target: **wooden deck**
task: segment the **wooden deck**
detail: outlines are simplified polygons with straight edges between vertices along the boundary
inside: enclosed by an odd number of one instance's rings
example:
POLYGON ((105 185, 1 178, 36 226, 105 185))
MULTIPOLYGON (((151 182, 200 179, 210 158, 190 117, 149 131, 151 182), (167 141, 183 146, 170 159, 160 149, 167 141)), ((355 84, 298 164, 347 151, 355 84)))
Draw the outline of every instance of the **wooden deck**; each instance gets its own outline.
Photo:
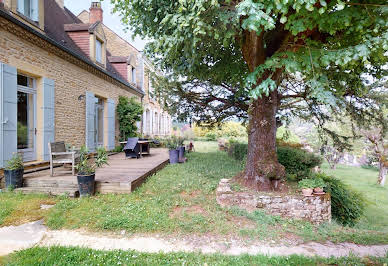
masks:
MULTIPOLYGON (((150 155, 146 155, 139 159, 126 159, 124 153, 120 153, 109 156, 108 165, 96 170, 96 192, 103 193, 129 193, 144 182, 146 178, 163 168, 168 162, 168 153, 167 149, 153 148, 150 155)), ((62 166, 54 169, 54 177, 50 176, 49 170, 45 170, 26 174, 24 176, 24 188, 16 189, 28 193, 41 192, 55 195, 64 194, 68 194, 74 197, 78 196, 78 190, 77 177, 70 174, 72 173, 60 173, 64 170, 62 166)))

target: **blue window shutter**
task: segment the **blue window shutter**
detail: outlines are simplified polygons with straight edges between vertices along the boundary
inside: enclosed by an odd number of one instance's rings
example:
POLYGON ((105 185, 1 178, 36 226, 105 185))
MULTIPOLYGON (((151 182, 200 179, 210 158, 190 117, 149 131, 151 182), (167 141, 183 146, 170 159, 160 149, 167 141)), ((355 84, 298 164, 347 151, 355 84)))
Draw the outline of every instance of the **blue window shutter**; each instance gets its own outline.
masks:
POLYGON ((55 141, 55 81, 47 78, 43 78, 43 86, 42 95, 43 103, 41 107, 43 119, 42 123, 43 127, 42 134, 43 142, 42 140, 43 146, 43 159, 48 162, 49 156, 48 143, 55 141))
POLYGON ((106 120, 107 122, 107 126, 105 127, 105 131, 107 135, 107 142, 106 149, 109 150, 113 150, 115 147, 115 103, 113 99, 108 99, 107 102, 106 120))
POLYGON ((16 68, 9 65, 0 63, 0 168, 3 168, 8 160, 12 157, 13 153, 17 152, 17 72, 16 68))
POLYGON ((95 150, 96 145, 95 140, 95 133, 96 135, 95 128, 95 97, 94 93, 87 91, 86 94, 86 146, 89 150, 90 152, 94 152, 95 150))

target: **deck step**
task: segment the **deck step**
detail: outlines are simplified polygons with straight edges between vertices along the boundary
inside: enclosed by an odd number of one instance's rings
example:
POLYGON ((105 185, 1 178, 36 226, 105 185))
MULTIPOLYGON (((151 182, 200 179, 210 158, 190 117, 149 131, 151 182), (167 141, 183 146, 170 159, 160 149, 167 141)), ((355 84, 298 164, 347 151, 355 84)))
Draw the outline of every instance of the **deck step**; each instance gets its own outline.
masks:
POLYGON ((59 196, 60 195, 67 195, 70 197, 78 197, 79 195, 78 187, 77 189, 69 188, 60 188, 40 187, 21 187, 23 188, 19 188, 15 189, 15 191, 19 191, 25 194, 38 193, 46 194, 51 195, 59 196))
POLYGON ((78 188, 78 184, 73 182, 67 182, 55 181, 39 180, 28 179, 24 180, 24 186, 27 187, 38 187, 57 188, 63 188, 76 189, 78 188))

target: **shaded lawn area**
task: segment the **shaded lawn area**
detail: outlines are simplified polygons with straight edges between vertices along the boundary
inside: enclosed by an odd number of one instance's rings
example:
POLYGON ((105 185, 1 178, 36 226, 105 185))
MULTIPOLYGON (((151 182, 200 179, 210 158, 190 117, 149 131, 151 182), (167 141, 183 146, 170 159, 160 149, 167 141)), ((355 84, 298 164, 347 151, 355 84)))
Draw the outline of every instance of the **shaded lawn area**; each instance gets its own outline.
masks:
MULTIPOLYGON (((219 236, 225 236, 241 237, 248 240, 270 240, 281 241, 285 239, 301 241, 315 241, 352 242, 362 244, 388 243, 388 235, 386 221, 377 226, 370 217, 364 219, 354 228, 345 228, 335 223, 316 226, 304 221, 299 221, 267 215, 260 211, 251 213, 235 208, 227 210, 218 206, 215 199, 215 190, 221 178, 230 178, 243 169, 243 163, 228 157, 226 153, 217 151, 217 142, 195 142, 197 152, 188 154, 188 163, 176 165, 169 165, 151 178, 133 193, 125 195, 100 195, 89 198, 73 199, 64 197, 54 198, 35 195, 24 196, 13 193, 0 193, 0 205, 9 206, 4 213, 0 212, 0 225, 19 223, 18 219, 24 221, 44 217, 47 225, 52 229, 74 229, 81 228, 93 231, 109 231, 118 232, 125 229, 127 233, 155 233, 169 235, 207 234, 219 236), (38 201, 55 200, 57 203, 55 207, 47 211, 36 211, 36 204, 32 209, 27 203, 38 201), (35 217, 29 213, 36 213, 35 217)), ((370 205, 382 211, 386 206, 370 205)))
MULTIPOLYGON (((89 249, 79 248, 54 247, 48 248, 39 248, 35 247, 30 249, 14 253, 7 257, 3 258, 3 264, 11 266, 12 265, 385 265, 388 261, 388 257, 379 258, 373 257, 358 258, 354 257, 329 258, 309 257, 298 256, 294 255, 290 256, 269 256, 259 255, 253 256, 249 255, 233 256, 219 255, 221 254, 208 255, 197 253, 157 253, 153 254, 130 251, 98 251, 89 249)), ((2 263, 0 257, 0 264, 2 263)))

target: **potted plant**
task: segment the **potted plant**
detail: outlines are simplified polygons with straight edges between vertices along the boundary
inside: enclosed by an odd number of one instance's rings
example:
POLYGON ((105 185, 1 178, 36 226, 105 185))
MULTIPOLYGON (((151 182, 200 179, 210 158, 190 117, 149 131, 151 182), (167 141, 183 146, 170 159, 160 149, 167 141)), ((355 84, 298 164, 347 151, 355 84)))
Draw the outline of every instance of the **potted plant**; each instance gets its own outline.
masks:
POLYGON ((298 182, 298 187, 302 189, 302 194, 305 196, 311 196, 313 192, 313 190, 315 186, 315 181, 314 179, 306 178, 307 179, 303 179, 298 182))
POLYGON ((9 159, 4 170, 5 182, 5 184, 6 188, 18 188, 23 186, 23 181, 24 167, 23 160, 21 155, 17 153, 15 153, 10 160, 9 159))
POLYGON ((166 146, 169 150, 169 156, 170 162, 171 164, 175 164, 179 162, 179 151, 178 149, 179 145, 178 140, 176 136, 173 136, 167 139, 166 140, 166 146))
POLYGON ((324 193, 323 189, 326 185, 322 178, 316 178, 314 179, 315 181, 315 185, 314 190, 313 190, 315 194, 322 194, 324 193))
POLYGON ((80 154, 79 161, 76 166, 77 172, 78 170, 77 178, 79 189, 80 195, 81 197, 94 195, 95 189, 95 174, 96 168, 99 168, 108 163, 107 161, 108 159, 106 150, 103 148, 97 148, 97 155, 89 160, 88 149, 83 145, 80 150, 80 154))
POLYGON ((179 162, 184 162, 185 160, 184 156, 185 152, 185 148, 184 144, 185 138, 183 137, 178 137, 177 140, 178 144, 179 156, 179 162))

